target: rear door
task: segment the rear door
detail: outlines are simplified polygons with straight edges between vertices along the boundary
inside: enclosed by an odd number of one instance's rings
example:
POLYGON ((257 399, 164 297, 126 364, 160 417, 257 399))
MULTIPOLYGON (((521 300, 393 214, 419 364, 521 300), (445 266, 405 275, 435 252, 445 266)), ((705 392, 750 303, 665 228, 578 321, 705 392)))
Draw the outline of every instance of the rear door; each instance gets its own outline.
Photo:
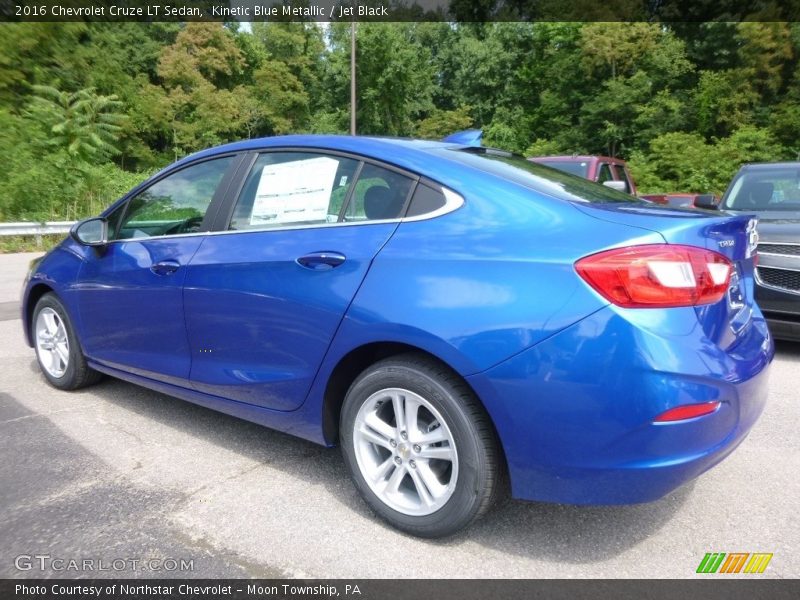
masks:
POLYGON ((195 163, 168 174, 136 194, 109 216, 110 243, 100 250, 88 249, 79 276, 81 293, 77 295, 82 324, 81 339, 86 355, 99 362, 154 379, 185 385, 189 376, 190 356, 183 312, 183 286, 189 261, 200 246, 211 215, 220 201, 238 156, 227 156, 195 163))
POLYGON ((318 368, 349 305, 364 278, 375 255, 395 231, 417 178, 384 165, 365 163, 356 157, 309 151, 275 151, 256 155, 223 231, 209 235, 192 260, 185 283, 184 302, 192 356, 191 381, 196 389, 211 394, 277 410, 293 410, 303 402, 318 368))

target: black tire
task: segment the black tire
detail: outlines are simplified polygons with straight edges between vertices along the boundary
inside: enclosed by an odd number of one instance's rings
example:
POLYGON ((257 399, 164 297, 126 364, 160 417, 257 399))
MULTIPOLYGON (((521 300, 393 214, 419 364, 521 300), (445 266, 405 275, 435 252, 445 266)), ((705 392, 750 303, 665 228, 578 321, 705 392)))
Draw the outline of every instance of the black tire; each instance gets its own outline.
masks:
POLYGON ((34 309, 31 324, 31 338, 37 351, 37 361, 44 376, 51 385, 62 390, 74 390, 94 384, 103 377, 100 373, 89 368, 68 313, 61 301, 54 293, 50 292, 41 296, 34 309), (43 363, 41 353, 38 349, 37 344, 36 323, 41 312, 47 308, 55 312, 63 324, 66 334, 69 348, 67 366, 62 375, 57 377, 50 373, 43 363))
POLYGON ((421 354, 403 354, 380 361, 366 369, 354 382, 346 394, 340 420, 340 440, 344 459, 356 487, 360 494, 375 513, 394 527, 407 533, 424 538, 439 538, 449 536, 465 528, 488 511, 492 505, 506 494, 506 470, 498 439, 488 416, 472 391, 458 375, 441 363, 421 354), (359 410, 372 395, 389 388, 402 388, 424 398, 439 412, 453 437, 459 466, 454 491, 444 504, 433 513, 421 516, 405 514, 393 508, 373 492, 359 466, 354 439, 354 429, 359 410))

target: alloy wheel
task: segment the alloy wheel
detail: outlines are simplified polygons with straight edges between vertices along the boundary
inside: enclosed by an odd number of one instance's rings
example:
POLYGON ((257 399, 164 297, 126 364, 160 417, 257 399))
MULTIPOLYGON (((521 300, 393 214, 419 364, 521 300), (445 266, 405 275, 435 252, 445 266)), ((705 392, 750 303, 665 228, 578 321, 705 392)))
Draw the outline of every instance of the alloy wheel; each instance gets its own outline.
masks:
POLYGON ((35 328, 36 350, 41 365, 53 378, 61 378, 65 373, 69 365, 69 341, 65 324, 57 312, 51 308, 45 307, 37 314, 35 328))
POLYGON ((359 410, 354 423, 353 440, 356 459, 361 473, 372 491, 387 506, 406 515, 421 516, 432 514, 444 506, 455 491, 458 474, 458 455, 453 435, 443 417, 430 402, 416 393, 400 388, 387 388, 374 393, 368 397, 359 410))

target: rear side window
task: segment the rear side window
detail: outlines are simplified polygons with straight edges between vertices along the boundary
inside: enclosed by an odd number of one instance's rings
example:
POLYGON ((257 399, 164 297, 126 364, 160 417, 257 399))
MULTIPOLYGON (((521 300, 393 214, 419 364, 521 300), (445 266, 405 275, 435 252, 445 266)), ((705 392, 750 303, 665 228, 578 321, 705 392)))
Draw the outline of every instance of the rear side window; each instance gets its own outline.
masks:
POLYGON ((414 180, 401 174, 370 163, 365 163, 360 173, 351 198, 345 211, 343 220, 348 222, 393 219, 399 218, 403 216, 409 194, 414 180))
POLYGON ((233 214, 229 230, 265 229, 307 225, 321 225, 337 222, 343 206, 347 198, 360 162, 350 158, 308 152, 276 152, 260 154, 246 180, 233 214))
POLYGON ((360 222, 401 218, 405 212, 408 197, 415 180, 393 170, 352 158, 309 152, 274 152, 260 154, 247 178, 234 210, 229 230, 266 229, 287 227, 323 225, 341 222, 360 222))
POLYGON ((424 215, 438 210, 446 205, 446 199, 442 191, 433 188, 425 184, 421 183, 416 188, 406 215, 408 217, 412 217, 424 215))

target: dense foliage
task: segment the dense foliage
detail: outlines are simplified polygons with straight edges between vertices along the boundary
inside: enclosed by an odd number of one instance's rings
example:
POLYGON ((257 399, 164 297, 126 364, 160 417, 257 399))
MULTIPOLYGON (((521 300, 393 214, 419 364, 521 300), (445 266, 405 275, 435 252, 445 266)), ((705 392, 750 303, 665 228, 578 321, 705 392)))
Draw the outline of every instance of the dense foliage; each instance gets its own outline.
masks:
MULTIPOLYGON (((742 161, 797 159, 800 143, 800 23, 688 23, 671 26, 643 23, 500 23, 494 24, 376 23, 358 25, 358 133, 436 138, 467 127, 483 127, 486 143, 527 154, 579 153, 610 154, 628 159, 642 191, 721 191, 742 161)), ((212 23, 174 24, 29 23, 0 25, 0 220, 76 218, 92 214, 158 168, 193 151, 230 140, 295 132, 346 132, 349 124, 349 24, 334 24, 324 29, 311 23, 257 23, 250 29, 212 23)))

